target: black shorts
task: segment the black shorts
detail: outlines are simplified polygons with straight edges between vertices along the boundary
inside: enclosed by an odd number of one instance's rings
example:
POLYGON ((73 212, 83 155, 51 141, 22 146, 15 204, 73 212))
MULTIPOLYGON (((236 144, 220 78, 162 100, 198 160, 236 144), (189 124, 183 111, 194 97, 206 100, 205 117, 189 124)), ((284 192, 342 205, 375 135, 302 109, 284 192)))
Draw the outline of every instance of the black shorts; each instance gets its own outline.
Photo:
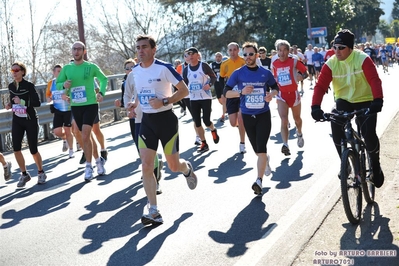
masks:
POLYGON ((53 122, 53 129, 65 126, 66 127, 71 127, 72 118, 71 111, 60 111, 56 109, 55 109, 54 113, 53 122))
POLYGON ((227 112, 229 115, 232 114, 237 113, 239 112, 240 104, 240 98, 227 98, 226 100, 226 104, 227 112))
POLYGON ((159 141, 161 141, 165 155, 169 155, 174 154, 179 151, 178 119, 171 109, 163 112, 151 114, 147 113, 143 113, 138 140, 140 149, 147 148, 152 150, 157 151, 159 141))
POLYGON ((98 112, 96 117, 95 118, 93 123, 96 124, 100 122, 100 112, 98 112))
POLYGON ((314 75, 315 74, 315 70, 314 65, 307 65, 308 71, 308 72, 310 75, 314 75))
POLYGON ((255 115, 242 114, 243 121, 246 133, 253 149, 257 153, 267 153, 267 143, 270 135, 271 129, 271 115, 269 110, 267 112, 255 115))
POLYGON ((210 119, 211 115, 211 108, 212 102, 211 98, 206 100, 198 100, 192 101, 190 102, 192 110, 192 116, 196 127, 200 127, 201 125, 201 110, 202 112, 202 118, 204 123, 207 127, 211 126, 212 123, 210 119))
POLYGON ((216 95, 217 99, 220 99, 222 96, 224 88, 224 83, 222 82, 215 82, 214 85, 216 95))
POLYGON ((73 116, 74 119, 80 131, 82 131, 82 129, 83 123, 92 127, 94 123, 96 116, 98 116, 98 104, 90 104, 92 105, 76 106, 72 106, 71 109, 73 116))
POLYGON ((12 125, 12 135, 13 151, 21 151, 22 147, 22 141, 24 137, 25 131, 31 155, 32 154, 36 154, 38 151, 37 146, 38 148, 38 138, 39 126, 37 117, 31 117, 29 120, 25 117, 19 117, 13 114, 12 125))

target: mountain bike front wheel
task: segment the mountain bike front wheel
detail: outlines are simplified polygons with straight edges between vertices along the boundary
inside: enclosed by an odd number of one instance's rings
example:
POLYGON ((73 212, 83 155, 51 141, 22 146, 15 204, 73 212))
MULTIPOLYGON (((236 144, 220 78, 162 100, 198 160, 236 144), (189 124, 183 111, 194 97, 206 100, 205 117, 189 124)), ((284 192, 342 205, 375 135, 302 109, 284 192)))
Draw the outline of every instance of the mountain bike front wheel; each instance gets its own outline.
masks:
POLYGON ((347 148, 342 154, 341 159, 341 172, 340 172, 342 200, 346 216, 350 223, 354 224, 358 224, 360 220, 361 216, 362 204, 362 195, 361 184, 356 175, 356 157, 353 151, 347 148))

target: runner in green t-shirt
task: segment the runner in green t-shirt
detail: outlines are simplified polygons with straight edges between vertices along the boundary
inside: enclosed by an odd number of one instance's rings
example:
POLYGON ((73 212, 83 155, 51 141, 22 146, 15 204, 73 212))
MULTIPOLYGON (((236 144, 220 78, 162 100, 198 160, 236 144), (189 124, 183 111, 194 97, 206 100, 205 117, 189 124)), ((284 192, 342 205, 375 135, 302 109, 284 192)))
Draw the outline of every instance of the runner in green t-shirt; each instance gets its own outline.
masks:
POLYGON ((85 61, 84 58, 86 51, 84 43, 77 41, 72 46, 72 53, 74 61, 64 67, 61 71, 57 79, 57 90, 65 89, 66 93, 64 97, 70 101, 72 114, 78 127, 81 132, 84 145, 83 150, 86 158, 85 181, 90 181, 93 177, 93 170, 91 162, 92 155, 96 161, 97 171, 99 175, 104 175, 106 171, 104 167, 105 160, 100 157, 96 149, 93 149, 91 134, 94 121, 98 113, 98 102, 102 101, 105 94, 108 80, 106 76, 96 64, 85 61), (100 88, 99 92, 95 92, 94 81, 95 77, 100 83, 100 88))

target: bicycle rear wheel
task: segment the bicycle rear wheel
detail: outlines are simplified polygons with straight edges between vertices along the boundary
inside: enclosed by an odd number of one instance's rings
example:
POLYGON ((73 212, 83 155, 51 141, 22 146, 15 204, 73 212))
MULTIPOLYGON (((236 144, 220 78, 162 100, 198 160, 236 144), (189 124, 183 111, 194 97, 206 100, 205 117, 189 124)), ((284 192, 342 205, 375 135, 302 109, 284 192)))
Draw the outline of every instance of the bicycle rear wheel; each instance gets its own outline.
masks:
POLYGON ((361 185, 359 181, 356 176, 356 158, 354 153, 351 149, 346 149, 343 153, 341 159, 341 171, 340 175, 342 199, 343 204, 346 216, 350 223, 354 224, 358 224, 360 220, 361 215, 362 203, 362 196, 361 185))
POLYGON ((372 173, 371 164, 371 160, 367 151, 363 150, 361 154, 361 164, 362 170, 361 168, 362 187, 364 197, 366 202, 368 203, 372 203, 374 202, 375 192, 375 188, 374 184, 370 181, 370 176, 372 173))

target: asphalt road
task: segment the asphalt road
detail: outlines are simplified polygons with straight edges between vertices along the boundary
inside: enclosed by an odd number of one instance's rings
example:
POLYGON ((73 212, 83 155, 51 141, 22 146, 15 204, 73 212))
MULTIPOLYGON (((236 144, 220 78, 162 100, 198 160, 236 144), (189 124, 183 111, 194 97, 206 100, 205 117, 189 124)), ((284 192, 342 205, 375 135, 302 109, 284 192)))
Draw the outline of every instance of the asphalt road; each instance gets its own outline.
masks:
MULTIPOLYGON (((126 121, 103 126, 109 154, 108 161, 105 166, 107 174, 88 183, 83 182, 83 166, 78 164, 80 153, 70 161, 66 153, 61 153, 62 141, 54 141, 39 146, 49 181, 44 185, 36 185, 36 168, 28 151, 24 151, 28 169, 34 177, 22 191, 15 188, 19 174, 12 153, 5 156, 13 162, 13 178, 5 184, 3 180, 0 185, 0 237, 1 241, 0 265, 267 265, 291 265, 303 252, 334 209, 338 215, 344 216, 343 209, 338 207, 340 195, 338 178, 339 160, 330 138, 330 127, 328 123, 314 123, 310 115, 310 104, 312 93, 307 80, 302 104, 305 145, 301 150, 296 146, 295 129, 291 118, 290 139, 291 156, 285 157, 281 152, 280 124, 275 102, 272 103, 272 131, 267 150, 271 156, 272 176, 264 178, 263 197, 256 197, 250 188, 256 177, 256 157, 247 141, 247 152, 244 156, 238 153, 238 130, 230 126, 228 120, 223 124, 216 122, 221 113, 220 105, 214 100, 212 117, 221 138, 219 144, 213 144, 210 132, 205 132, 211 150, 204 154, 198 154, 194 145, 194 132, 191 120, 187 116, 180 118, 180 143, 181 157, 191 160, 199 180, 197 190, 189 190, 183 176, 171 172, 166 166, 163 170, 162 188, 163 194, 158 197, 158 205, 165 223, 156 227, 143 227, 140 218, 146 205, 146 198, 141 183, 140 162, 129 131, 129 126, 126 121)), ((379 117, 378 132, 381 136, 399 110, 395 76, 399 73, 399 68, 395 67, 390 75, 381 74, 385 90, 385 102, 383 111, 379 117)), ((327 111, 331 108, 333 101, 331 93, 326 96, 322 107, 327 111)), ((304 257, 304 266, 312 264, 304 257)), ((175 113, 180 116, 179 108, 175 113)))

